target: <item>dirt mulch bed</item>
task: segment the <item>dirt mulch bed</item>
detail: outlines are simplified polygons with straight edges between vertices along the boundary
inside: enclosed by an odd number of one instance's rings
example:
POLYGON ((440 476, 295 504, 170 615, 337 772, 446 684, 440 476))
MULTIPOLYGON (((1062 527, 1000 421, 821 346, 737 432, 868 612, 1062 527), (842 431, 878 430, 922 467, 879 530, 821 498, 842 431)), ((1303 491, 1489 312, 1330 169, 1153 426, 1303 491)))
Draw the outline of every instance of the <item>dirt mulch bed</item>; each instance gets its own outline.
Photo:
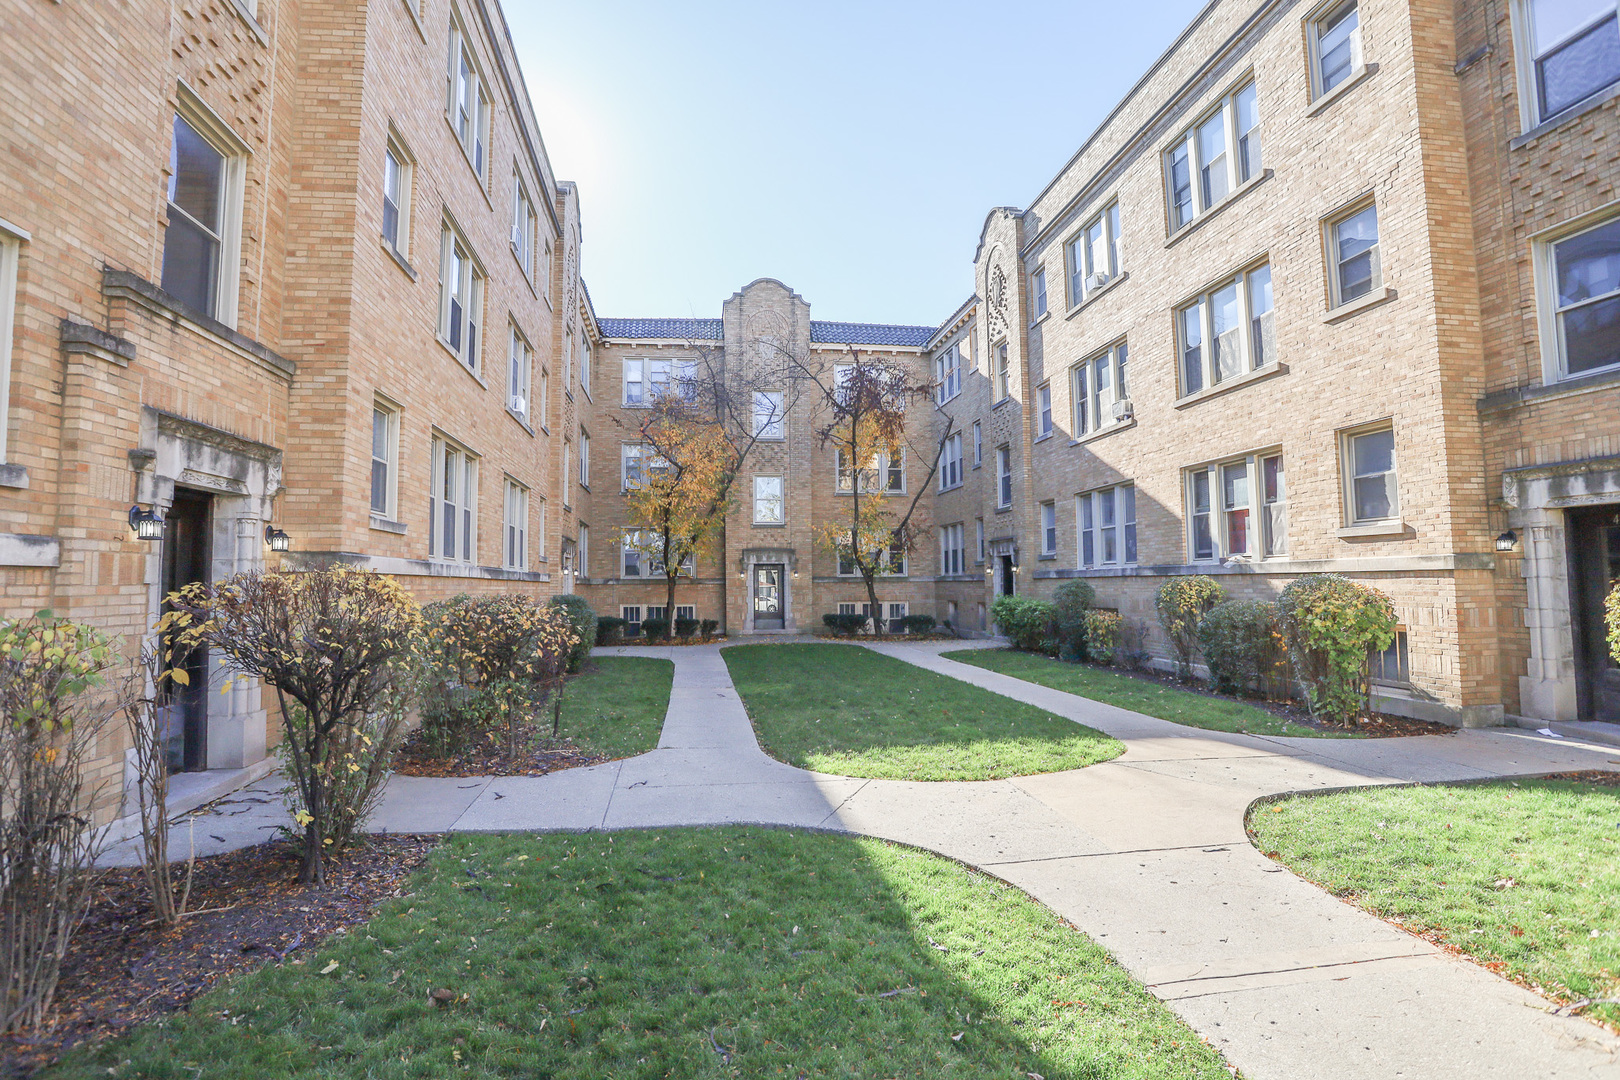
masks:
MULTIPOLYGON (((1536 779, 1563 781, 1571 781, 1606 787, 1620 787, 1620 771, 1586 770, 1544 775, 1536 779)), ((1620 765, 1620 760, 1611 759, 1610 763, 1620 765)))
POLYGON ((673 637, 655 640, 640 635, 630 638, 620 638, 605 642, 598 642, 599 646, 606 647, 628 646, 655 647, 659 648, 673 646, 679 647, 727 643, 727 635, 716 635, 706 638, 695 635, 689 638, 673 637))
MULTIPOLYGON (((406 877, 420 867, 439 837, 396 834, 365 838, 345 860, 327 867, 328 885, 323 889, 295 884, 299 859, 289 846, 279 841, 197 860, 190 897, 192 914, 168 931, 153 923, 144 879, 139 868, 109 870, 98 885, 87 918, 70 944, 48 1029, 33 1038, 0 1038, 0 1077, 21 1077, 50 1064, 76 1045, 109 1039, 134 1025, 182 1009, 224 977, 274 961, 299 959, 326 936, 367 921, 382 900, 403 894, 406 877)), ((183 886, 184 867, 176 866, 176 892, 183 886)))
POLYGON ((555 771, 593 765, 610 759, 610 755, 580 750, 565 740, 554 743, 537 729, 530 729, 523 737, 523 743, 531 747, 515 760, 508 759, 500 741, 481 740, 456 755, 447 757, 425 743, 419 730, 409 737, 396 756, 393 771, 398 775, 422 777, 539 776, 555 771))

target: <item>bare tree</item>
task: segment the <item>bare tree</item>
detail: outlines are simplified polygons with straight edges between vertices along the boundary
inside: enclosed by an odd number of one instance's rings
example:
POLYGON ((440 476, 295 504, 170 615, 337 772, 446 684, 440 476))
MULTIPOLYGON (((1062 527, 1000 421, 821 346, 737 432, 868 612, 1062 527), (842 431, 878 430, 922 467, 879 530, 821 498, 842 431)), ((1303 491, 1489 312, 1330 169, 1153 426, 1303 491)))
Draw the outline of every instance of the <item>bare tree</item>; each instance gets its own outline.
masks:
MULTIPOLYGON (((142 839, 143 871, 156 919, 165 926, 176 924, 186 908, 186 896, 176 904, 168 854, 169 818, 167 806, 169 783, 165 713, 166 692, 174 690, 173 642, 165 627, 149 642, 142 645, 140 656, 126 676, 123 696, 135 760, 135 784, 142 839)), ((189 896, 189 873, 185 890, 189 896)))

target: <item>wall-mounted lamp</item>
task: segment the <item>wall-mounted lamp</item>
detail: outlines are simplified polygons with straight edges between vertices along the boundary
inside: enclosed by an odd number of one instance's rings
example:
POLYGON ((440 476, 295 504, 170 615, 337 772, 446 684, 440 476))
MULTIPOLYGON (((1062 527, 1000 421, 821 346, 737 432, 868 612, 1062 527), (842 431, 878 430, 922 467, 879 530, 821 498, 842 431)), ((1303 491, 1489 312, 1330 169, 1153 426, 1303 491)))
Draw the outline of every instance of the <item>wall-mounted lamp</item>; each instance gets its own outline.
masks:
POLYGON ((994 577, 994 569, 993 564, 986 563, 984 574, 987 578, 994 577))
POLYGON ((145 540, 162 540, 164 533, 164 519, 154 510, 143 510, 137 505, 131 505, 128 518, 131 529, 135 532, 138 539, 145 540))
POLYGON ((1509 552, 1517 549, 1519 540, 1515 532, 1510 529, 1497 536, 1495 543, 1496 550, 1502 552, 1509 552))
POLYGON ((265 541, 273 552, 287 552, 290 547, 290 537, 286 532, 267 524, 265 530, 265 541))

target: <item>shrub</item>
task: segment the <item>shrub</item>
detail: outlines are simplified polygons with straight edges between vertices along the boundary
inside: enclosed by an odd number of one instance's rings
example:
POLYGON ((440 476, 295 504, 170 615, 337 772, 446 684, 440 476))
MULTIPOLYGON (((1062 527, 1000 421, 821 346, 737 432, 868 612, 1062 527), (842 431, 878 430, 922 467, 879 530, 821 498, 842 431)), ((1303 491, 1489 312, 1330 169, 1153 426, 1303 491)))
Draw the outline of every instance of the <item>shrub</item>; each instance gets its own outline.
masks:
POLYGON ((85 912, 96 880, 92 868, 99 846, 86 807, 98 792, 87 791, 86 760, 117 705, 96 692, 105 682, 105 673, 118 659, 111 642, 96 630, 40 612, 27 619, 0 622, 0 916, 0 1033, 40 1027, 55 994, 64 953, 85 912))
POLYGON ((1186 681, 1192 678, 1192 663, 1198 651, 1198 627, 1204 614, 1224 597, 1224 589, 1209 576, 1172 577, 1161 585, 1156 596, 1155 605, 1159 621, 1174 650, 1178 677, 1186 681))
POLYGON ((1219 602, 1206 613, 1199 626, 1199 643, 1217 689, 1230 691, 1258 693, 1268 697, 1284 697, 1287 687, 1287 647, 1278 623, 1277 606, 1273 602, 1234 600, 1219 602))
POLYGON ((711 639, 718 630, 720 623, 718 619, 705 619, 701 621, 700 631, 702 638, 706 641, 711 639))
POLYGON ((566 609, 578 640, 569 658, 567 672, 573 674, 581 670, 596 639, 597 616, 584 597, 574 594, 562 594, 550 598, 549 606, 566 609))
POLYGON ((684 640, 692 638, 696 634, 699 624, 698 620, 694 618, 677 618, 674 623, 675 635, 684 640))
POLYGON ((1088 581, 1076 579, 1062 583, 1054 593, 1056 631, 1062 647, 1063 654, 1076 659, 1083 659, 1086 655, 1086 637, 1087 615, 1094 605, 1096 593, 1088 581))
POLYGON ((1397 621, 1389 596, 1376 589, 1335 574, 1313 574, 1298 578, 1285 588, 1278 602, 1279 618, 1296 676, 1304 684, 1313 716, 1348 723, 1367 708, 1369 692, 1369 652, 1386 649, 1395 636, 1397 621))
POLYGON ((867 625, 868 617, 857 613, 829 613, 822 616, 824 624, 835 633, 845 636, 854 636, 867 625))
POLYGON ((1616 662, 1620 664, 1620 580, 1617 580, 1612 586, 1605 600, 1605 621, 1610 652, 1616 662))
POLYGON ((663 640, 669 638, 670 620, 662 618, 646 618, 641 625, 643 635, 649 640, 663 640))
POLYGON ((1001 630, 1012 642, 1014 648, 1026 651, 1055 653, 1057 640, 1054 625, 1056 609, 1052 602, 1031 597, 1010 594, 997 597, 992 606, 992 616, 1001 630))
POLYGON ((623 640, 626 620, 620 617, 604 616, 598 616, 595 643, 599 646, 615 644, 623 640))
POLYGON ((1110 665, 1114 663, 1120 640, 1122 619, 1117 611, 1091 609, 1084 614, 1084 656, 1093 662, 1110 665))
POLYGON ((934 616, 925 614, 905 615, 901 621, 906 632, 912 634, 927 634, 932 633, 937 623, 934 616))
POLYGON ((422 641, 420 608, 397 582, 376 573, 340 566, 310 573, 243 573, 216 585, 196 583, 175 594, 174 624, 186 641, 217 649, 232 672, 258 678, 275 690, 286 730, 281 748, 294 781, 290 796, 304 843, 299 882, 324 885, 324 851, 341 851, 375 806, 416 680, 415 660, 422 641))

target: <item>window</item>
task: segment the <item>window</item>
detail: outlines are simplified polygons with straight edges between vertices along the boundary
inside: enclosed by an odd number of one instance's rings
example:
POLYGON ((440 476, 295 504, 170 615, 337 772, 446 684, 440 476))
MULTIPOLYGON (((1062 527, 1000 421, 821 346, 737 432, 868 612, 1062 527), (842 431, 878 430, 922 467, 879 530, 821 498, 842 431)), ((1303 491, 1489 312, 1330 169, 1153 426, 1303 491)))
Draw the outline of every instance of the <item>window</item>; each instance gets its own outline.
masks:
POLYGON ((905 628, 904 621, 908 613, 908 604, 904 602, 891 602, 887 604, 888 614, 886 631, 891 634, 903 633, 905 628))
POLYGON ((1010 365, 1008 345, 1004 343, 996 348, 995 397, 997 402, 1007 399, 1010 395, 1010 365))
POLYGON ((695 620, 695 606, 691 605, 676 605, 676 620, 695 620))
POLYGON ((577 572, 581 578, 589 579, 589 554, 590 546, 589 541, 590 533, 588 524, 580 523, 578 527, 577 550, 577 572))
POLYGON ((382 235, 391 248, 403 258, 409 250, 410 225, 409 218, 411 190, 412 163, 398 143, 390 136, 385 153, 382 235))
POLYGON ((174 117, 167 194, 167 209, 161 287, 195 312, 233 326, 236 318, 240 223, 246 150, 234 134, 200 103, 183 91, 180 110, 174 117))
POLYGON ((1191 223, 1198 216, 1220 204, 1237 187, 1259 175, 1262 167, 1256 90, 1252 81, 1223 99, 1214 109, 1180 135, 1165 154, 1165 181, 1172 233, 1191 223))
POLYGON ((11 364, 18 274, 22 243, 30 238, 26 233, 15 232, 0 220, 0 465, 7 461, 9 401, 9 391, 11 380, 11 364))
POLYGON ((754 391, 753 396, 753 427, 756 438, 763 440, 783 440, 785 430, 783 404, 783 393, 775 391, 754 391))
POLYGON ((589 337, 585 336, 581 338, 582 358, 580 369, 580 386, 588 398, 591 393, 591 383, 593 368, 593 359, 594 353, 589 337))
POLYGON ((464 448, 442 437, 434 437, 432 444, 429 544, 430 555, 440 559, 472 563, 476 557, 476 531, 477 459, 464 448))
MULTIPOLYGON (((906 550, 896 533, 887 548, 873 553, 876 558, 876 573, 883 576, 906 576, 907 572, 906 550)), ((838 558, 838 576, 858 576, 859 572, 852 557, 841 553, 838 558)), ((850 534, 845 532, 841 541, 847 546, 850 534)))
POLYGON ((511 248, 524 272, 525 279, 532 281, 534 273, 533 258, 537 227, 537 215, 520 176, 514 173, 514 202, 511 235, 511 248))
POLYGON ((1370 204, 1329 223, 1328 229, 1333 307, 1338 307, 1368 294, 1381 285, 1381 269, 1378 244, 1378 223, 1376 205, 1370 204))
MULTIPOLYGON (((880 452, 874 455, 865 467, 859 470, 859 490, 862 494, 880 491, 885 494, 903 494, 905 489, 903 448, 897 448, 889 452, 880 452)), ((837 493, 850 494, 855 489, 856 471, 850 467, 847 449, 840 446, 837 452, 837 493)))
POLYGON ((565 331, 564 362, 564 392, 571 397, 572 393, 574 366, 574 336, 571 328, 565 331))
POLYGON ((397 501, 397 468, 399 411, 378 400, 374 405, 370 497, 370 511, 373 516, 391 520, 395 518, 397 501))
POLYGON ((1066 244, 1066 262, 1068 273, 1068 302, 1072 309, 1116 277, 1120 271, 1120 211, 1116 200, 1091 220, 1066 244))
POLYGON ((1269 265, 1263 265, 1229 278, 1177 311, 1176 319, 1179 341, 1182 397, 1261 368, 1276 358, 1271 275, 1269 265))
POLYGON ((1109 565, 1134 564, 1137 560, 1135 493, 1133 484, 1126 484, 1077 495, 1076 519, 1078 539, 1077 563, 1082 568, 1109 565))
POLYGON ((540 372, 540 378, 539 391, 535 403, 535 418, 542 427, 547 427, 547 414, 549 398, 549 371, 543 367, 540 372))
POLYGON ((1557 355, 1557 375, 1566 377, 1581 375, 1620 365, 1620 217, 1550 244, 1551 337, 1557 355))
POLYGON ((642 617, 642 609, 640 605, 621 606, 621 617, 625 621, 624 632, 625 636, 630 637, 640 636, 642 617))
POLYGON ((784 523, 784 502, 783 479, 778 476, 757 476, 754 480, 754 524, 779 525, 784 523))
POLYGON ((1116 416, 1115 404, 1127 399, 1126 374, 1128 351, 1126 342, 1121 342, 1097 355, 1078 364, 1072 371, 1073 429, 1077 438, 1091 431, 1098 431, 1126 418, 1128 414, 1121 409, 1116 416))
POLYGON ((987 555, 986 532, 983 518, 977 518, 976 523, 976 561, 981 565, 986 562, 987 555))
POLYGON ((490 99, 476 65, 470 44, 458 23, 452 21, 450 30, 448 111, 452 126, 477 175, 482 179, 486 176, 488 136, 490 115, 490 99))
POLYGON ((962 360, 959 343, 953 343, 936 358, 936 399, 939 404, 943 404, 959 394, 961 385, 961 374, 962 360))
POLYGON ((960 432, 947 437, 942 451, 939 481, 939 490, 943 492, 961 485, 963 481, 962 438, 960 432))
POLYGON ((1002 446, 997 449, 998 500, 997 504, 998 508, 1006 508, 1011 506, 1012 502, 1013 486, 1010 450, 1010 446, 1002 446))
POLYGON ((1041 504, 1041 555, 1046 556, 1055 556, 1057 549, 1057 527, 1055 502, 1048 501, 1041 504))
POLYGON ((529 423, 529 396, 532 353, 527 342, 515 324, 510 329, 508 404, 509 410, 525 423, 529 423))
POLYGON ((457 233, 445 226, 442 235, 440 328, 439 335, 444 344, 475 374, 479 371, 478 335, 483 301, 484 277, 476 265, 469 248, 457 233))
POLYGON ((1187 473, 1189 545, 1193 561, 1213 561, 1219 559, 1268 557, 1287 553, 1286 508, 1281 455, 1254 455, 1201 467, 1187 473), (1255 493, 1260 493, 1260 501, 1257 507, 1255 493), (1261 523, 1257 534, 1256 519, 1261 523))
POLYGON ((1369 651, 1369 672, 1372 682, 1387 685, 1407 685, 1411 683, 1407 632, 1404 626, 1396 629, 1394 636, 1388 647, 1381 651, 1369 651))
POLYGON ((1350 2, 1334 8, 1315 20, 1310 30, 1314 76, 1314 97, 1324 95, 1351 78, 1362 66, 1358 3, 1350 2))
MULTIPOLYGON (((627 578, 652 578, 665 576, 665 564, 662 557, 662 542, 658 533, 646 530, 626 530, 620 543, 621 559, 621 576, 627 578)), ((695 559, 689 552, 682 561, 678 573, 691 577, 695 576, 695 559)))
POLYGON ((579 472, 579 484, 588 490, 590 482, 590 437, 582 429, 580 433, 579 472))
POLYGON ((644 466, 645 464, 646 448, 639 444, 621 444, 621 491, 628 491, 642 486, 646 478, 644 466))
POLYGON ((563 506, 566 509, 572 505, 571 494, 573 486, 571 482, 572 454, 573 449, 571 443, 565 439, 563 449, 563 457, 561 475, 562 481, 561 485, 562 491, 563 506))
POLYGON ((1037 389, 1038 423, 1038 436, 1043 438, 1054 434, 1051 393, 1050 383, 1043 383, 1037 389))
POLYGON ((1035 318, 1038 319, 1047 313, 1048 307, 1046 276, 1045 267, 1040 267, 1034 274, 1032 280, 1033 305, 1035 318))
POLYGON ((509 478, 505 483, 504 542, 505 569, 526 570, 528 566, 527 539, 528 515, 528 489, 509 478))
POLYGON ((941 529, 941 550, 940 573, 947 576, 962 575, 965 571, 964 529, 962 524, 947 525, 941 529))
POLYGON ((1345 455, 1349 482, 1347 492, 1348 516, 1351 526, 1395 519, 1399 516, 1399 502, 1392 426, 1349 433, 1344 437, 1345 455))
POLYGON ((538 499, 538 507, 536 518, 535 534, 538 540, 538 559, 544 563, 548 559, 546 546, 547 506, 547 501, 543 497, 538 499))
POLYGON ((694 395, 697 366, 695 360, 626 359, 624 363, 623 404, 634 407, 649 405, 657 398, 672 391, 689 400, 694 395))
POLYGON ((1536 122, 1544 121, 1620 81, 1620 27, 1614 0, 1529 0, 1523 6, 1528 32, 1525 36, 1535 60, 1533 73, 1526 72, 1534 101, 1536 122))
POLYGON ((983 458, 983 443, 981 422, 976 420, 973 424, 972 429, 973 459, 973 467, 978 468, 982 466, 983 458))

